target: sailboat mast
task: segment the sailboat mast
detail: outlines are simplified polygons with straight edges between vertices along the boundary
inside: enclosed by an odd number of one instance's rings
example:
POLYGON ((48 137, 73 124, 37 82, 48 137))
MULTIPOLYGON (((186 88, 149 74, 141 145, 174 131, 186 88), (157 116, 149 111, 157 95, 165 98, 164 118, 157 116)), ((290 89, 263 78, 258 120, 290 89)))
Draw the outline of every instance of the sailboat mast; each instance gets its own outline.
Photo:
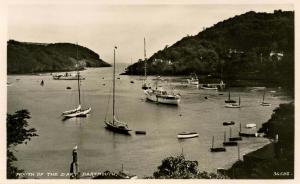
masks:
POLYGON ((212 138, 212 148, 214 148, 214 135, 212 138))
POLYGON ((264 89, 263 98, 263 103, 264 101, 265 95, 265 91, 264 89))
POLYGON ((241 122, 240 125, 240 133, 241 131, 242 128, 241 127, 241 122))
POLYGON ((144 73, 145 79, 146 81, 147 73, 147 68, 146 55, 146 41, 144 37, 144 63, 145 61, 144 68, 144 73))
MULTIPOLYGON (((132 67, 130 69, 130 75, 132 75, 132 67)), ((132 66, 132 56, 131 57, 131 61, 130 65, 132 66)))
POLYGON ((81 105, 80 90, 80 76, 79 69, 78 54, 78 43, 76 43, 76 53, 77 67, 77 72, 78 86, 78 93, 79 101, 79 105, 81 105))
POLYGON ((113 118, 112 122, 114 123, 115 111, 115 51, 117 48, 115 45, 114 50, 114 56, 113 71, 113 118))

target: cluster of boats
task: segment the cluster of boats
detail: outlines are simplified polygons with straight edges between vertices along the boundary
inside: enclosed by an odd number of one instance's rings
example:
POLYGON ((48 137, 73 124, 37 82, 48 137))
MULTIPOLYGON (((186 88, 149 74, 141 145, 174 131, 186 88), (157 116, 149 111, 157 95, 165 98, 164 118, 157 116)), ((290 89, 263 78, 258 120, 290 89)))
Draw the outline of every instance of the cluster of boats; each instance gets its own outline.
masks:
POLYGON ((191 77, 187 79, 187 83, 190 85, 196 86, 198 88, 206 90, 221 90, 225 89, 226 84, 221 80, 220 83, 207 83, 201 84, 197 75, 195 74, 197 73, 191 73, 190 76, 191 77))
MULTIPOLYGON (((240 126, 239 136, 233 137, 232 135, 232 131, 231 127, 229 127, 230 133, 230 135, 228 139, 227 139, 226 135, 226 131, 224 131, 224 140, 222 145, 224 146, 220 147, 215 147, 214 144, 214 135, 212 138, 212 142, 210 150, 212 152, 225 152, 226 150, 225 146, 238 146, 238 141, 242 141, 243 140, 242 137, 257 137, 258 135, 258 133, 244 133, 242 132, 241 123, 240 126)), ((177 138, 180 139, 188 139, 197 137, 200 135, 196 132, 182 132, 178 134, 177 133, 177 138)), ((246 124, 245 128, 248 129, 254 129, 256 128, 256 124, 252 123, 248 124, 246 124)), ((223 122, 223 126, 230 126, 235 124, 234 120, 229 122, 223 122)))
MULTIPOLYGON (((228 139, 226 137, 226 131, 224 132, 224 136, 223 147, 214 147, 214 135, 212 139, 212 144, 210 149, 212 153, 213 152, 225 152, 226 150, 225 146, 238 146, 238 141, 242 141, 243 140, 242 137, 258 137, 258 133, 256 131, 256 124, 252 123, 248 124, 246 124, 245 128, 255 130, 255 133, 251 132, 253 133, 246 132, 242 132, 242 128, 240 123, 240 128, 238 136, 234 137, 232 137, 232 132, 231 127, 229 127, 230 133, 230 135, 228 139)), ((234 125, 234 122, 232 121, 228 122, 223 122, 223 126, 227 126, 234 125)))
MULTIPOLYGON (((170 92, 164 89, 163 87, 158 85, 160 78, 159 76, 156 78, 154 86, 151 86, 149 82, 147 82, 147 66, 146 49, 144 48, 145 77, 145 79, 142 88, 144 92, 146 100, 156 103, 172 105, 179 105, 182 96, 178 93, 176 94, 172 91, 170 92)), ((91 112, 92 108, 90 107, 83 108, 81 104, 80 87, 80 82, 86 78, 81 76, 78 69, 77 74, 73 75, 67 73, 64 75, 53 75, 53 79, 58 80, 77 80, 78 92, 78 105, 76 108, 62 112, 62 116, 65 118, 84 117, 91 112)), ((113 87, 112 96, 113 100, 112 111, 112 116, 110 120, 105 116, 104 124, 107 129, 117 133, 128 134, 132 131, 129 127, 127 123, 117 119, 115 108, 116 108, 115 103, 115 87, 115 58, 117 46, 114 50, 113 76, 113 87)), ((239 97, 238 103, 234 100, 230 99, 230 91, 229 91, 227 100, 225 100, 225 108, 241 108, 241 98, 239 97)), ((200 86, 203 89, 222 89, 226 86, 222 80, 219 84, 208 84, 200 86)), ((183 132, 178 134, 177 138, 191 138, 196 137, 199 135, 195 132, 183 132)), ((191 74, 191 78, 187 82, 192 85, 199 85, 199 80, 196 74, 191 74)), ((264 102, 264 96, 261 105, 269 107, 270 103, 264 102)), ((144 47, 146 44, 144 39, 144 47)), ((78 48, 77 50, 77 56, 78 54, 78 48)))
POLYGON ((56 74, 52 75, 53 79, 56 80, 85 80, 85 78, 79 74, 79 72, 75 74, 70 73, 66 72, 65 74, 56 74))
MULTIPOLYGON (((146 53, 145 55, 145 79, 142 87, 146 99, 150 102, 162 104, 175 105, 179 105, 181 100, 181 96, 178 92, 176 95, 173 91, 170 92, 166 90, 161 86, 159 86, 160 77, 158 76, 155 81, 155 83, 152 87, 148 81, 147 83, 147 70, 146 53)), ((105 115, 104 124, 106 129, 114 132, 128 135, 131 130, 126 122, 119 120, 116 115, 116 105, 115 92, 116 88, 115 81, 115 58, 117 46, 114 49, 113 74, 113 78, 112 82, 113 84, 112 97, 113 101, 112 110, 112 116, 109 118, 105 115)), ((62 116, 66 119, 68 118, 81 117, 85 117, 91 112, 92 108, 88 107, 83 108, 81 103, 80 82, 85 79, 82 75, 81 77, 79 69, 76 74, 53 75, 53 80, 77 80, 78 104, 76 108, 62 112, 62 116)), ((253 137, 257 136, 257 133, 252 133, 242 132, 240 123, 239 136, 233 137, 232 136, 231 126, 235 124, 234 120, 227 122, 223 122, 223 126, 229 126, 230 130, 230 135, 228 139, 226 137, 226 130, 224 133, 224 139, 222 147, 215 147, 214 143, 215 139, 213 135, 212 142, 210 150, 212 152, 222 152, 226 151, 226 146, 238 146, 238 141, 242 141, 242 137, 253 137)), ((199 84, 199 80, 196 74, 192 74, 190 79, 187 80, 188 84, 193 85, 198 85, 201 89, 210 90, 216 90, 225 88, 225 84, 222 80, 219 84, 199 84)), ((225 100, 225 108, 241 108, 241 99, 239 95, 238 102, 230 98, 230 91, 228 91, 228 99, 225 100)), ((187 139, 199 137, 198 133, 194 131, 189 132, 181 132, 177 134, 177 139, 187 139)), ((121 178, 136 178, 136 176, 123 172, 123 168, 122 171, 115 176, 121 178)), ((265 99, 265 92, 264 90, 263 100, 259 105, 266 106, 270 106, 271 104, 264 101, 265 99)), ((251 123, 245 126, 245 128, 250 129, 255 129, 257 124, 251 123)), ((134 131, 138 134, 146 134, 146 131, 134 131)), ((105 177, 107 175, 101 175, 100 178, 105 177)), ((78 49, 77 54, 78 56, 78 49)))

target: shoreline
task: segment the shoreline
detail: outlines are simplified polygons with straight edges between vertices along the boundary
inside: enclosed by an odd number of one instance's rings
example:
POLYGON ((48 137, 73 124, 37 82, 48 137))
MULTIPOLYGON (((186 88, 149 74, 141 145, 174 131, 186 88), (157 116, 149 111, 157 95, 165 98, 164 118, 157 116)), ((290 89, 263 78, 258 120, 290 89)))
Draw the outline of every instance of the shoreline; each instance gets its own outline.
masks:
POLYGON ((228 169, 224 170, 225 175, 232 179, 245 179, 249 178, 258 179, 294 179, 294 153, 294 133, 295 135, 294 126, 294 102, 289 102, 291 103, 282 104, 277 108, 273 110, 273 113, 271 117, 266 123, 262 124, 262 128, 258 132, 264 132, 269 139, 270 143, 255 151, 243 155, 243 159, 236 162, 228 169))

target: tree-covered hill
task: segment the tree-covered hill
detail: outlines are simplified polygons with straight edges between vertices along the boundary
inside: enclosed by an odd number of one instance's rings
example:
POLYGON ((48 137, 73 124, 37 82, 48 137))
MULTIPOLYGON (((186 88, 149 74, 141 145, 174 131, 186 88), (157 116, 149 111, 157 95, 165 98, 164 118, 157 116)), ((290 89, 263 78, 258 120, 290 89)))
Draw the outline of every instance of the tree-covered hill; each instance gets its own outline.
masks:
POLYGON ((39 72, 67 71, 76 69, 77 59, 77 48, 78 50, 78 58, 81 68, 85 67, 106 67, 111 65, 100 59, 98 54, 87 48, 78 45, 67 43, 62 43, 46 44, 38 43, 20 42, 12 40, 7 41, 7 70, 8 74, 32 73, 39 72))
MULTIPOLYGON (((275 10, 274 13, 258 13, 251 11, 220 22, 209 28, 205 29, 194 36, 186 36, 171 46, 168 46, 152 55, 147 61, 147 73, 151 75, 188 75, 193 72, 200 74, 210 74, 216 77, 221 77, 226 80, 235 79, 265 79, 271 81, 277 81, 283 78, 289 79, 281 82, 286 83, 293 84, 294 70, 294 12, 288 11, 275 10)), ((139 61, 128 67, 126 73, 135 75, 144 73, 144 60, 139 61)))

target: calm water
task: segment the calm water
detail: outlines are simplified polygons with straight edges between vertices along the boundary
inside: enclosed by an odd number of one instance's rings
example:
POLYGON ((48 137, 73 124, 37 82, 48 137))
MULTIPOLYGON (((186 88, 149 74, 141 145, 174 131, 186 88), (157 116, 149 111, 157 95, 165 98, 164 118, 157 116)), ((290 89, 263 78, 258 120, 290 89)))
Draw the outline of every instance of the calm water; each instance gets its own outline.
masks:
MULTIPOLYGON (((112 100, 108 100, 111 93, 112 68, 90 68, 80 73, 87 78, 82 83, 82 96, 83 106, 88 105, 92 107, 92 113, 86 118, 80 118, 63 121, 60 115, 63 111, 71 109, 77 106, 77 81, 62 81, 52 80, 52 76, 48 75, 39 76, 27 75, 18 75, 8 76, 8 82, 12 83, 8 88, 8 114, 21 109, 28 109, 31 114, 30 125, 37 129, 38 137, 34 137, 27 145, 18 145, 16 155, 18 157, 17 166, 28 172, 53 172, 64 173, 68 172, 72 161, 72 149, 76 144, 78 147, 80 168, 81 172, 118 171, 123 163, 126 170, 139 176, 151 176, 164 158, 178 155, 183 151, 187 159, 199 161, 199 170, 214 171, 218 168, 228 168, 238 159, 237 147, 227 147, 227 152, 221 153, 210 153, 210 149, 212 136, 215 135, 215 146, 222 144, 224 131, 229 135, 229 128, 222 126, 222 122, 233 120, 236 124, 232 130, 233 135, 238 135, 239 123, 244 127, 248 123, 256 123, 260 129, 262 123, 267 121, 270 117, 274 108, 289 100, 276 89, 268 89, 268 91, 276 90, 276 93, 267 92, 266 101, 272 103, 272 107, 263 107, 259 105, 262 99, 263 91, 255 90, 251 88, 231 88, 231 97, 237 100, 240 94, 242 101, 242 109, 229 109, 224 107, 224 101, 227 97, 227 92, 200 90, 184 84, 185 80, 178 77, 164 77, 165 81, 161 84, 178 92, 183 96, 179 107, 168 106, 155 104, 145 101, 141 86, 143 82, 141 76, 121 76, 116 82, 117 115, 121 121, 126 121, 132 130, 146 130, 148 135, 136 135, 132 131, 131 136, 127 136, 113 133, 104 128, 104 121, 106 113, 111 116, 111 106, 112 100), (179 141, 176 136, 181 131, 196 131, 201 135, 197 138, 179 141), (44 87, 40 86, 41 79, 45 82, 44 87), (73 88, 67 91, 67 85, 73 88), (134 79, 134 84, 129 82, 134 79), (204 99, 205 95, 209 99, 204 99)), ((254 150, 268 143, 268 139, 260 138, 244 138, 240 145, 241 155, 254 150)), ((119 72, 123 71, 124 65, 118 67, 119 72)), ((57 177, 44 177, 39 178, 58 178, 57 177)))

